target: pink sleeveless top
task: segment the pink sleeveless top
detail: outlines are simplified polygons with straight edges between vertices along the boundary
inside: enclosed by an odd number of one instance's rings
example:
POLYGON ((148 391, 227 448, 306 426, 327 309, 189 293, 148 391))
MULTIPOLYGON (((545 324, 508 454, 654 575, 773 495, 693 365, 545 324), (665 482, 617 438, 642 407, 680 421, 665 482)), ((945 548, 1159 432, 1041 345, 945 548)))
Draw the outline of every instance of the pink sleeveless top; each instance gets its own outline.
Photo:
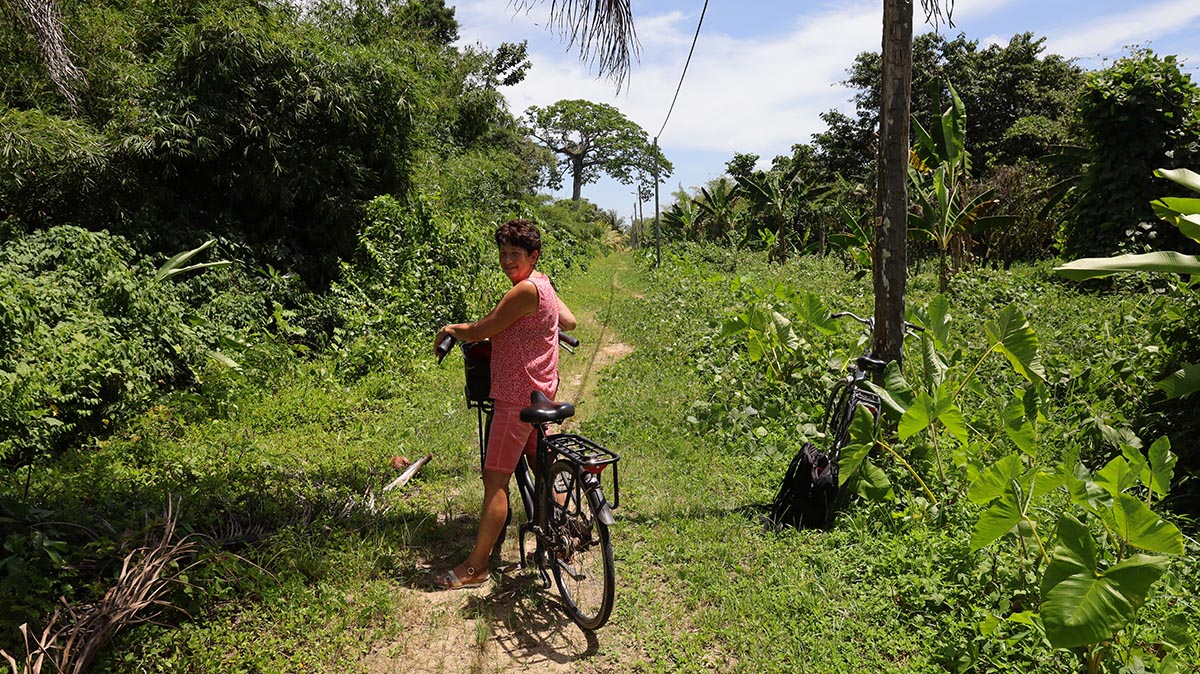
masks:
POLYGON ((529 406, 531 391, 538 390, 553 399, 558 389, 558 300, 549 278, 535 270, 527 280, 534 284, 538 292, 538 306, 535 312, 522 317, 503 331, 492 337, 491 384, 491 396, 494 400, 529 406))

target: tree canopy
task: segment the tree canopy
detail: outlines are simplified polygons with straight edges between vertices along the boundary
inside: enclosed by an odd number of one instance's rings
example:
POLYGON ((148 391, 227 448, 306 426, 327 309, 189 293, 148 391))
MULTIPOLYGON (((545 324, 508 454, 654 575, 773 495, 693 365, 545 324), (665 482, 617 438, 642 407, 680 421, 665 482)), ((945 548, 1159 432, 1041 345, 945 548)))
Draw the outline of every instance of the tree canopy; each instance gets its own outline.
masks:
POLYGON ((546 148, 559 156, 557 169, 552 177, 552 186, 560 185, 563 174, 570 176, 572 183, 572 200, 579 201, 583 185, 593 183, 605 174, 624 184, 638 183, 639 189, 653 173, 656 163, 660 181, 671 175, 673 167, 656 147, 650 143, 646 132, 611 105, 575 99, 560 101, 543 109, 533 105, 524 113, 529 133, 546 148))
MULTIPOLYGON (((941 114, 949 97, 948 84, 952 84, 970 113, 967 130, 975 157, 974 170, 979 175, 995 164, 1011 164, 1021 159, 1035 159, 1046 153, 1048 146, 1075 141, 1080 131, 1074 124, 1074 101, 1084 81, 1084 71, 1064 57, 1045 53, 1044 39, 1027 32, 1014 35, 1006 45, 994 44, 980 49, 979 40, 972 40, 961 34, 951 40, 938 33, 925 33, 913 39, 913 71, 911 116, 927 125, 941 114)), ((821 114, 829 129, 813 137, 821 163, 848 177, 865 177, 874 173, 875 133, 879 125, 881 56, 876 52, 863 52, 857 56, 843 84, 854 89, 855 116, 832 110, 821 114)))

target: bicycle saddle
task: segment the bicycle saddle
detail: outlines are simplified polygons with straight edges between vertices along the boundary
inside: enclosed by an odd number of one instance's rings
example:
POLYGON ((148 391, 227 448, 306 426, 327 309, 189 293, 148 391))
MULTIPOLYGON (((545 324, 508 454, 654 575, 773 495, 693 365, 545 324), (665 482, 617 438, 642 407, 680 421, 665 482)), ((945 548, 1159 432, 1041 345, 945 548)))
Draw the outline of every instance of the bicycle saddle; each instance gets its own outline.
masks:
POLYGON ((873 357, 869 355, 864 355, 859 357, 858 356, 856 363, 861 370, 876 372, 876 371, 881 372, 886 368, 887 362, 873 357))
POLYGON ((532 391, 531 396, 531 406, 521 410, 520 415, 521 421, 532 424, 555 422, 560 422, 574 415, 575 409, 572 403, 551 401, 547 396, 539 391, 532 391))

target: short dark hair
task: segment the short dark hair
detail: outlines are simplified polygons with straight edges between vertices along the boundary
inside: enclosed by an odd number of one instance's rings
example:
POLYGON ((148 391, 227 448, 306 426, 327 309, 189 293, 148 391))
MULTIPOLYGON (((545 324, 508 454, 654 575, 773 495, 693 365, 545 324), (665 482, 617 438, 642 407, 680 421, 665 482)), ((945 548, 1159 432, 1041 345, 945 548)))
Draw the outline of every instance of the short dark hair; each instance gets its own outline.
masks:
POLYGON ((524 219, 513 219, 499 226, 495 234, 495 239, 498 246, 507 244, 521 248, 530 254, 541 249, 541 236, 539 231, 532 221, 524 219))

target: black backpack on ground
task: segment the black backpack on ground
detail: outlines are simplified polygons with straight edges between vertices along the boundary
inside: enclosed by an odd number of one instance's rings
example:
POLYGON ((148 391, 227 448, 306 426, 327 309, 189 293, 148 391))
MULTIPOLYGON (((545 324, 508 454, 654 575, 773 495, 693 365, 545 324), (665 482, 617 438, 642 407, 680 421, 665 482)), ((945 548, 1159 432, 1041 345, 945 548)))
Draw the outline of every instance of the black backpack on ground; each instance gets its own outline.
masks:
POLYGON ((832 523, 838 492, 838 463, 811 443, 805 443, 792 460, 772 505, 771 520, 776 527, 790 526, 796 528, 826 528, 832 523))

